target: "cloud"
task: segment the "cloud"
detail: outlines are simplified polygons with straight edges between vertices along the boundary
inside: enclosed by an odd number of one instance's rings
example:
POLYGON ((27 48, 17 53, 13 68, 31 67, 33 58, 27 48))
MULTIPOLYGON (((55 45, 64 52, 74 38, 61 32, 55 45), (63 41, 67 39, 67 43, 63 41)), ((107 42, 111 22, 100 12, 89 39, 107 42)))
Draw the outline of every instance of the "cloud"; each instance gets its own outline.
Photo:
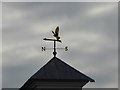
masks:
POLYGON ((117 56, 118 42, 118 38, 117 34, 118 32, 117 23, 118 25, 117 18, 117 3, 74 3, 47 3, 39 2, 41 3, 35 2, 30 3, 25 2, 21 3, 14 2, 16 3, 3 3, 3 41, 3 76, 4 74, 3 81, 3 87, 15 87, 19 87, 32 75, 41 67, 48 61, 52 58, 52 51, 42 52, 41 49, 42 46, 53 47, 53 42, 46 42, 42 40, 44 37, 53 38, 51 31, 52 29, 53 31, 58 24, 60 27, 60 35, 63 42, 62 44, 58 43, 57 44, 58 47, 64 47, 67 45, 70 51, 66 52, 58 50, 58 57, 67 63, 89 76, 93 78, 97 82, 86 85, 87 88, 91 87, 102 88, 114 88, 118 87, 117 80, 117 64, 118 60, 117 56))
POLYGON ((110 10, 114 10, 115 7, 117 10, 117 5, 113 5, 117 3, 112 3, 110 4, 106 5, 108 4, 104 5, 99 5, 97 8, 93 7, 92 8, 88 13, 89 16, 93 17, 98 16, 96 17, 103 15, 101 14, 106 14, 110 12, 112 11, 110 10))

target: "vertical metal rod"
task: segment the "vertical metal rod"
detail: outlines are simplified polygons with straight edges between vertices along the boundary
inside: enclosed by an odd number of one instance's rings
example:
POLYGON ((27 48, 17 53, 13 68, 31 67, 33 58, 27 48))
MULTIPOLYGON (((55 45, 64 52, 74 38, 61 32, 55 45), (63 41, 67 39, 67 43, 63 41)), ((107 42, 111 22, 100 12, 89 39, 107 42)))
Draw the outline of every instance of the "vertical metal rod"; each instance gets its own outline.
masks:
POLYGON ((56 50, 56 40, 54 40, 54 51, 53 54, 55 58, 57 53, 56 50))

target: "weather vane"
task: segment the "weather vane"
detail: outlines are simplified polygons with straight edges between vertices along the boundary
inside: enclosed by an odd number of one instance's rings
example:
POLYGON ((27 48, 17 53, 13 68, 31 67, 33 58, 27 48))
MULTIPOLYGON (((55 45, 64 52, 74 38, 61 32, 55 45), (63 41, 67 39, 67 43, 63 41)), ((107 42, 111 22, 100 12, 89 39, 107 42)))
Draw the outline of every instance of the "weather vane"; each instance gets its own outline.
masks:
POLYGON ((64 49, 66 52, 68 49, 67 45, 65 48, 56 48, 56 42, 58 42, 62 43, 61 39, 60 41, 59 30, 59 26, 57 26, 54 33, 54 31, 52 31, 53 35, 55 38, 56 39, 50 39, 46 38, 42 39, 48 41, 53 41, 54 43, 54 48, 50 48, 42 47, 42 51, 45 51, 47 49, 54 49, 53 54, 55 58, 57 53, 56 50, 57 49, 64 49))

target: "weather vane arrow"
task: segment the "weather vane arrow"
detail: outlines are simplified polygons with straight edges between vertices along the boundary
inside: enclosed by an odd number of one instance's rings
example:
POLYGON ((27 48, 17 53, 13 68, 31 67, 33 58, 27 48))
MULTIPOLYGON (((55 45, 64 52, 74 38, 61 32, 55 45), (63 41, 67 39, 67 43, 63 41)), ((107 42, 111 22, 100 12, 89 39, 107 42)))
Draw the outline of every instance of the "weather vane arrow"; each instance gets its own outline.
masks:
POLYGON ((50 48, 42 47, 42 51, 45 51, 47 49, 54 49, 53 54, 55 58, 57 53, 56 50, 57 49, 64 49, 66 52, 68 49, 67 45, 65 48, 56 48, 56 42, 58 42, 62 43, 61 39, 60 41, 59 30, 59 26, 57 26, 54 33, 54 31, 52 31, 53 35, 55 38, 56 39, 51 39, 45 38, 42 40, 49 41, 53 41, 54 43, 54 48, 50 48))

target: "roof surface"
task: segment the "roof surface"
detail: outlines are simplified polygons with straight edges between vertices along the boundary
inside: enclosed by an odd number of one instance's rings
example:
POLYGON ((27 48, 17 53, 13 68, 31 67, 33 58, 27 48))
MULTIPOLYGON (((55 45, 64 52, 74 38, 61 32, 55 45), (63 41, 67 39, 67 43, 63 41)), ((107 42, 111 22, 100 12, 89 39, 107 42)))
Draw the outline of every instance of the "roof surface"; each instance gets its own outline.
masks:
POLYGON ((29 79, 35 80, 33 79, 42 80, 59 80, 57 81, 62 80, 69 80, 80 81, 84 80, 83 81, 85 80, 86 81, 94 82, 94 80, 80 72, 64 62, 58 58, 57 57, 53 57, 52 59, 39 70, 29 79))

